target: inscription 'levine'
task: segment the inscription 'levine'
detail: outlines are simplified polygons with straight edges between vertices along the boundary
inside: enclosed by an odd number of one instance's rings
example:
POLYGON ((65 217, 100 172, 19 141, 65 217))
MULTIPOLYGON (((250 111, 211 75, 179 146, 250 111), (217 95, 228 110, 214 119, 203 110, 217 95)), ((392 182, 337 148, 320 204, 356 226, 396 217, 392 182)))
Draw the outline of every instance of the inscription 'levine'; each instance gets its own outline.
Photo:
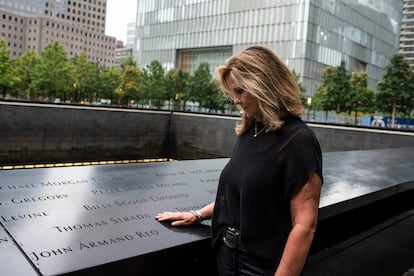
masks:
POLYGON ((12 222, 22 220, 34 219, 42 217, 46 217, 50 215, 45 211, 42 212, 34 213, 20 214, 8 216, 1 216, 1 220, 4 222, 12 222))

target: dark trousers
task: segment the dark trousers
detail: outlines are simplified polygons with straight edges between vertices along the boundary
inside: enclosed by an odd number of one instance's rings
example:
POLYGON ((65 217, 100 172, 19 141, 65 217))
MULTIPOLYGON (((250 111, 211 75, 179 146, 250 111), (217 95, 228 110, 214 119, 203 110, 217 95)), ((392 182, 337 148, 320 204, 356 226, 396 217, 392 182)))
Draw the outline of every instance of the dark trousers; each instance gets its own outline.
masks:
POLYGON ((218 274, 220 276, 265 276, 274 275, 276 268, 276 264, 264 261, 248 254, 249 253, 244 253, 236 249, 232 249, 227 246, 222 242, 221 242, 216 249, 216 258, 218 274))

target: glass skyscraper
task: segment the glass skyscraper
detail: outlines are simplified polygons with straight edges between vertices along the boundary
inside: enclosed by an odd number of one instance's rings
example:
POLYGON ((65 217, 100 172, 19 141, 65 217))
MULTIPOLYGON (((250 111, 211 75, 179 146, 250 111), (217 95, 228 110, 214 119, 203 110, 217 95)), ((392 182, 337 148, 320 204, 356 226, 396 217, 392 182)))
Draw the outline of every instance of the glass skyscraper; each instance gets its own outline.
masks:
POLYGON ((349 72, 367 72, 369 77, 369 85, 373 90, 384 73, 384 67, 388 64, 390 57, 398 51, 402 16, 403 0, 238 0, 138 0, 137 11, 135 57, 140 65, 144 66, 154 60, 158 60, 168 69, 177 67, 192 70, 202 61, 209 62, 212 67, 222 64, 229 56, 253 44, 260 44, 271 48, 284 60, 289 67, 300 74, 309 94, 312 95, 321 81, 321 74, 328 65, 338 66, 343 59, 349 72))

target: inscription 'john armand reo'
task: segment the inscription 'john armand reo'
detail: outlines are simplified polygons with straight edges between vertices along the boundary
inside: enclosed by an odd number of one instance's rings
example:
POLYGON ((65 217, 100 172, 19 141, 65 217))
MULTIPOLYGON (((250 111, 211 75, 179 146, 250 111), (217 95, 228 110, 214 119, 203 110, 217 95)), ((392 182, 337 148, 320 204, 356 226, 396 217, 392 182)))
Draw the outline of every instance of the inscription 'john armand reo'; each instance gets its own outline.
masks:
POLYGON ((137 231, 133 234, 128 234, 110 238, 101 240, 93 241, 81 242, 79 245, 80 250, 92 249, 105 246, 109 246, 122 243, 129 242, 137 238, 139 239, 148 238, 159 235, 159 232, 156 230, 148 230, 146 231, 137 231))
MULTIPOLYGON (((122 243, 129 242, 135 239, 141 239, 150 238, 159 235, 159 231, 153 229, 151 230, 141 231, 137 231, 133 234, 127 234, 109 238, 100 240, 80 242, 79 245, 79 250, 93 249, 105 246, 110 246, 122 243)), ((34 252, 34 251, 29 254, 31 259, 34 261, 38 261, 42 258, 49 258, 63 255, 76 252, 71 246, 67 246, 67 247, 45 250, 38 252, 34 252)))

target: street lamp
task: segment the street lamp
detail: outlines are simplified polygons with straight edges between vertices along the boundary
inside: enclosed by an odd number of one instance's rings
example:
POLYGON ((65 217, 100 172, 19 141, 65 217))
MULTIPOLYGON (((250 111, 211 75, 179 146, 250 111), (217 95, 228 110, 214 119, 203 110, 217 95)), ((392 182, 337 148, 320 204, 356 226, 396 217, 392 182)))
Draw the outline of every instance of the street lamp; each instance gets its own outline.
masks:
POLYGON ((309 121, 309 115, 311 107, 312 101, 312 97, 308 97, 307 100, 308 109, 307 116, 307 121, 309 121))
POLYGON ((75 81, 73 84, 74 91, 73 89, 74 93, 73 94, 73 101, 76 102, 77 102, 77 93, 78 95, 77 90, 77 84, 75 81))

